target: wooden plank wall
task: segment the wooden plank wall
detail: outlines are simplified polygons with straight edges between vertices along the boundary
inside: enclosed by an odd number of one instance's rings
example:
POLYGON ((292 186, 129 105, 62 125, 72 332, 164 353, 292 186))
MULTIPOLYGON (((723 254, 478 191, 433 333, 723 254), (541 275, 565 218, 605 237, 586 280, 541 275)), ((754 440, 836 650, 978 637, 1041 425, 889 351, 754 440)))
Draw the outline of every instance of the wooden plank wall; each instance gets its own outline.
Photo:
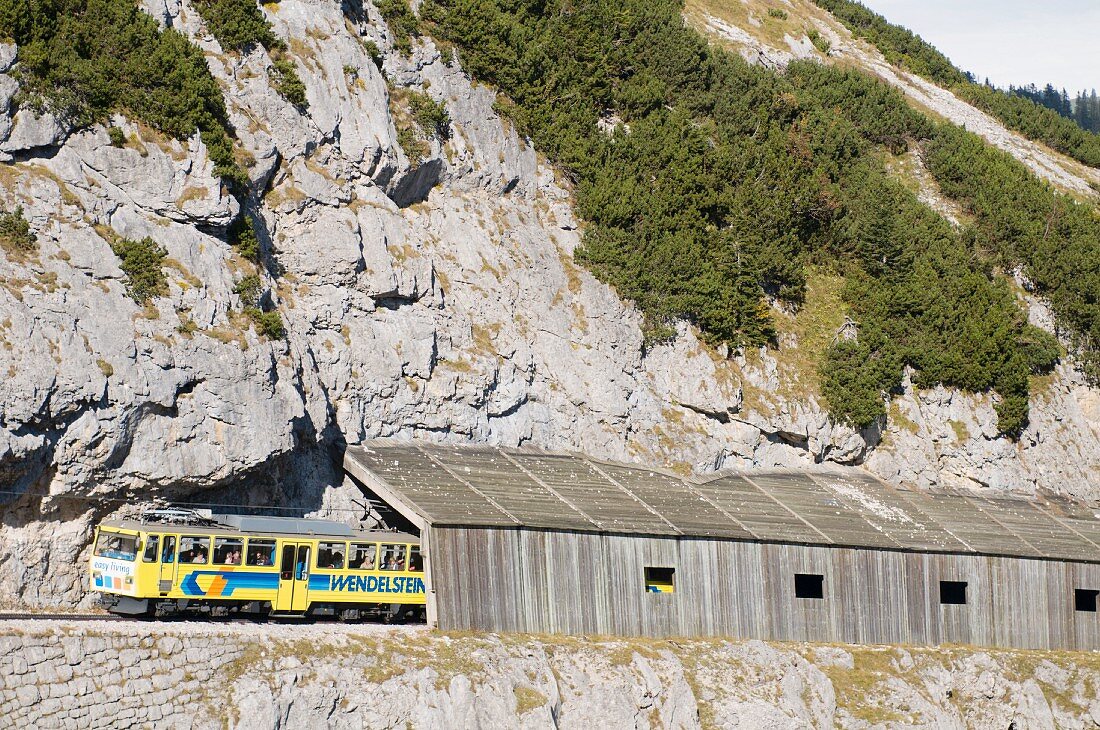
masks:
POLYGON ((723 636, 783 640, 903 644, 964 644, 1025 648, 1100 649, 1100 613, 1078 612, 1074 606, 1074 588, 1100 589, 1100 565, 1027 559, 769 544, 697 538, 627 536, 511 528, 433 528, 430 539, 433 586, 437 596, 440 629, 548 633, 665 636, 723 636), (675 567, 675 594, 645 593, 644 567, 675 567), (823 574, 825 600, 795 598, 794 573, 823 574), (966 581, 966 605, 940 605, 940 580, 966 581))

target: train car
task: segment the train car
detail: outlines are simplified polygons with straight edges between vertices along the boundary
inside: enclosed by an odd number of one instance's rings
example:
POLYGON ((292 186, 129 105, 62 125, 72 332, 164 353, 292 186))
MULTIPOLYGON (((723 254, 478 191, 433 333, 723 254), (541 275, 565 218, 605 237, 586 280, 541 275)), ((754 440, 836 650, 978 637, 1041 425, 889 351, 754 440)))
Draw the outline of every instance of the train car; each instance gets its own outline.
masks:
POLYGON ((187 612, 203 612, 211 615, 334 616, 351 621, 369 615, 396 617, 422 616, 425 602, 424 561, 418 537, 404 533, 355 531, 340 523, 325 520, 219 515, 206 518, 192 512, 160 509, 135 520, 107 521, 97 527, 90 564, 89 589, 101 593, 109 611, 125 615, 164 616, 187 612))

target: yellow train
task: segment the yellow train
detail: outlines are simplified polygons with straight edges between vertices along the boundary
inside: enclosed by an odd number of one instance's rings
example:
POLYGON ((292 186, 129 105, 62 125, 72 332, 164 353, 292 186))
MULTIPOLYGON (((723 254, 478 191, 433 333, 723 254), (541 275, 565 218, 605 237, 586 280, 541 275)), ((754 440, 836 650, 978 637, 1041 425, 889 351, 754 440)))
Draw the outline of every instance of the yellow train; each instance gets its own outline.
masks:
POLYGON ((213 615, 334 616, 351 621, 372 614, 404 617, 422 615, 425 603, 424 562, 418 537, 403 533, 354 531, 340 523, 323 520, 222 515, 207 518, 186 510, 155 510, 136 520, 106 521, 97 527, 90 564, 89 589, 102 593, 110 611, 127 615, 163 616, 196 611, 213 615))

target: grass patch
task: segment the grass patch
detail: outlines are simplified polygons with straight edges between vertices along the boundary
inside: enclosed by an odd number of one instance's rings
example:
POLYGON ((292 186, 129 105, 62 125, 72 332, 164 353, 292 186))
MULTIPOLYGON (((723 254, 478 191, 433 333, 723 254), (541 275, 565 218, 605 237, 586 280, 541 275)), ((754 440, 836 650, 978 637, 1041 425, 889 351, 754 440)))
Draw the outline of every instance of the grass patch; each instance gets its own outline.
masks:
POLYGON ((548 703, 548 698, 544 694, 533 688, 525 686, 517 686, 512 690, 516 699, 516 714, 521 717, 525 714, 529 712, 544 706, 548 703))
POLYGON ((948 423, 954 433, 956 441, 963 443, 971 439, 971 435, 965 423, 957 420, 949 420, 948 423))
POLYGON ((901 429, 915 435, 920 429, 917 423, 910 419, 902 409, 899 404, 895 401, 890 406, 888 413, 888 423, 892 424, 901 429))

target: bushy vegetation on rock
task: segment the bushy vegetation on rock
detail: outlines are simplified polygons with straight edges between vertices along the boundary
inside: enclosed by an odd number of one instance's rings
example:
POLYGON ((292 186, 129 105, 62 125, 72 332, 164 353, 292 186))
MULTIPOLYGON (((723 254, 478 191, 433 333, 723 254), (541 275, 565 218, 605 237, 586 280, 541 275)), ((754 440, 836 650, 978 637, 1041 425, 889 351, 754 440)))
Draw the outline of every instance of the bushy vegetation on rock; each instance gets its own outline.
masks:
POLYGON ((263 311, 261 298, 263 290, 261 281, 258 275, 250 274, 238 281, 234 288, 234 292, 241 298, 244 314, 255 326, 259 334, 270 339, 282 339, 286 334, 284 325, 280 314, 275 311, 263 311))
POLYGON ((13 211, 0 211, 0 244, 5 250, 18 256, 33 253, 37 248, 37 236, 30 231, 29 223, 25 218, 22 206, 17 206, 13 211))
POLYGON ((1008 127, 1088 165, 1100 166, 1100 135, 1083 129, 1077 123, 1028 98, 975 82, 973 78, 953 65, 949 59, 934 47, 906 28, 892 24, 860 3, 849 0, 813 0, 816 4, 830 12, 847 26, 856 36, 864 38, 876 46, 888 61, 949 89, 970 103, 997 118, 1008 127))
POLYGON ((176 30, 160 30, 155 21, 128 0, 0 0, 0 35, 19 44, 17 72, 22 83, 18 104, 48 109, 78 128, 105 121, 113 111, 121 111, 181 141, 200 131, 219 176, 244 184, 248 180, 233 158, 231 137, 222 93, 209 71, 201 51, 176 30))
POLYGON ((167 255, 166 250, 149 237, 138 240, 120 238, 111 242, 111 247, 120 261, 120 267, 127 277, 126 288, 130 297, 139 303, 146 304, 151 298, 168 295, 167 279, 163 271, 163 265, 167 255))
POLYGON ((959 129, 938 125, 910 107, 899 92, 862 73, 808 62, 793 62, 785 75, 755 66, 712 46, 684 25, 676 0, 553 0, 524 4, 490 0, 431 0, 420 9, 432 32, 459 47, 466 71, 498 86, 505 96, 498 105, 574 182, 578 211, 588 221, 578 258, 643 311, 650 340, 671 336, 675 320, 687 318, 714 344, 756 346, 775 342, 769 297, 798 307, 803 297, 808 264, 840 272, 859 337, 833 342, 824 365, 823 391, 835 416, 862 427, 885 415, 885 395, 898 390, 907 366, 920 387, 941 383, 975 392, 996 391, 1002 432, 1015 435, 1026 425, 1029 375, 1050 370, 1060 355, 1056 340, 1029 324, 1001 270, 1019 264, 1080 336, 1086 350, 1096 346, 1095 318, 1100 311, 1094 281, 1079 276, 1089 239, 1100 231, 1092 212, 1053 192, 984 145, 967 143, 962 156, 950 153, 959 129), (957 231, 885 171, 884 158, 916 144, 929 146, 935 178, 976 216, 974 225, 957 231), (1040 263, 1032 240, 1020 236, 1038 226, 1047 238, 1040 263), (1016 205, 1011 216, 995 210, 997 205, 1016 205))
POLYGON ((197 0, 194 4, 209 30, 225 51, 246 52, 258 46, 268 51, 272 58, 271 78, 274 88, 290 103, 302 110, 309 108, 305 93, 305 86, 298 75, 295 65, 286 55, 286 44, 274 34, 272 27, 254 0, 197 0))
POLYGON ((282 41, 276 37, 269 23, 256 3, 252 0, 195 0, 193 5, 202 17, 208 29, 225 51, 247 51, 257 46, 269 49, 282 47, 282 41))
POLYGON ((247 213, 243 211, 229 228, 227 235, 230 244, 235 247, 239 255, 250 261, 259 263, 261 256, 261 251, 259 239, 256 233, 252 219, 247 213))
POLYGON ((407 55, 411 52, 411 39, 420 36, 420 24, 410 7, 407 0, 378 0, 374 3, 393 35, 394 45, 400 52, 407 55))

